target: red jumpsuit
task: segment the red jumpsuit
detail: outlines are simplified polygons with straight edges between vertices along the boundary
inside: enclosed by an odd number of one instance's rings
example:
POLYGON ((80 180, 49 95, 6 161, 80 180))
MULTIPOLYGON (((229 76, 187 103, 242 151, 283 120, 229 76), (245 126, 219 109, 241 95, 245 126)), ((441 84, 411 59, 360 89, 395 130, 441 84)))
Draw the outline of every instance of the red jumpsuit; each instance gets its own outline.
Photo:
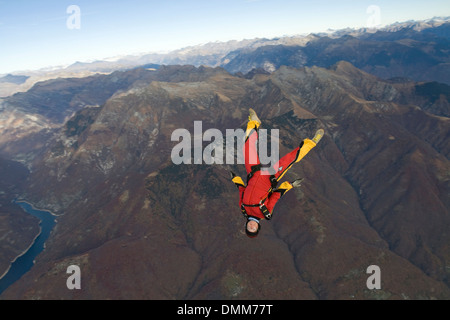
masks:
MULTIPOLYGON (((289 182, 284 182, 276 189, 276 185, 287 171, 291 168, 293 164, 300 161, 310 150, 316 146, 315 142, 309 139, 305 139, 300 146, 280 159, 272 168, 276 174, 270 175, 267 171, 263 172, 260 170, 254 171, 247 183, 246 187, 240 177, 233 177, 233 182, 238 186, 240 194, 239 206, 242 208, 243 203, 247 215, 253 217, 260 219, 265 218, 258 204, 264 204, 269 212, 273 214, 273 209, 278 200, 288 191, 293 188, 289 182)), ((247 130, 247 137, 244 145, 245 167, 248 175, 252 173, 252 168, 260 165, 256 144, 258 139, 258 124, 250 120, 247 130)))

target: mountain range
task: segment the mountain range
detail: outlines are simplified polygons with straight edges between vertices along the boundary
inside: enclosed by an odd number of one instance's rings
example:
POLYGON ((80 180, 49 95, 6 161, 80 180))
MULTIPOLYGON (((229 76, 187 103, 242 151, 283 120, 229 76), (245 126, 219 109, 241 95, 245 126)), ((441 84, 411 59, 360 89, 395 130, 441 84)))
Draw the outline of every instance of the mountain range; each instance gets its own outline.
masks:
POLYGON ((169 65, 155 60, 139 60, 144 64, 112 72, 37 82, 29 90, 4 97, 0 102, 1 224, 4 236, 0 237, 0 267, 7 269, 8 259, 26 248, 36 233, 37 222, 20 211, 10 200, 19 197, 59 215, 56 226, 32 269, 3 293, 2 299, 450 299, 450 196, 449 129, 448 22, 397 24, 394 29, 301 37, 302 44, 292 44, 293 38, 264 40, 237 48, 239 42, 233 42, 216 56, 205 54, 202 59, 211 59, 210 66, 179 58, 169 65), (244 221, 238 206, 238 193, 229 176, 230 170, 245 176, 243 165, 175 165, 171 159, 173 130, 183 128, 194 133, 194 121, 202 121, 204 131, 213 127, 225 133, 227 129, 245 128, 249 106, 257 111, 266 129, 278 129, 280 133, 280 153, 284 155, 320 128, 325 129, 325 137, 307 157, 289 171, 284 180, 305 179, 302 187, 289 192, 276 206, 273 221, 263 221, 260 237, 248 240, 244 232, 244 221), (82 290, 68 290, 66 270, 72 264, 81 268, 82 290), (366 286, 367 268, 372 265, 380 266, 382 280, 381 289, 371 290, 366 286))
POLYGON ((450 17, 436 17, 422 21, 411 21, 389 25, 382 28, 372 28, 332 30, 320 33, 291 36, 269 39, 264 38, 236 40, 225 42, 215 42, 184 48, 167 53, 146 53, 139 55, 130 55, 89 62, 77 62, 65 67, 51 67, 40 70, 19 72, 0 77, 0 97, 28 90, 37 82, 59 78, 85 77, 99 73, 103 74, 145 66, 152 68, 156 65, 185 65, 221 67, 232 73, 239 72, 247 73, 256 68, 262 68, 271 73, 282 65, 292 66, 296 68, 315 65, 327 68, 341 60, 347 61, 368 72, 383 78, 405 77, 417 81, 437 81, 450 84, 448 55, 450 34, 450 17))

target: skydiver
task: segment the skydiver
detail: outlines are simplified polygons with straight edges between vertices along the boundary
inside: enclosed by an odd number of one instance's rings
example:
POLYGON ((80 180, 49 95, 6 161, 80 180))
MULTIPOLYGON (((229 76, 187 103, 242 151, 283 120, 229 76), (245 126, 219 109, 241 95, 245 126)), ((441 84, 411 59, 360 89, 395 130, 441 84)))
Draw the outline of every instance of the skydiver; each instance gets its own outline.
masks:
POLYGON ((266 172, 262 173, 262 167, 259 159, 256 145, 258 140, 258 132, 261 122, 254 110, 249 108, 249 119, 246 132, 244 148, 245 166, 247 174, 247 185, 245 185, 242 179, 231 172, 232 180, 238 188, 240 197, 239 205, 243 214, 246 219, 245 232, 248 237, 253 238, 257 236, 261 228, 260 223, 263 219, 272 220, 273 208, 280 198, 293 188, 300 187, 303 179, 298 179, 292 182, 285 181, 278 188, 277 186, 280 180, 293 165, 303 159, 317 144, 322 138, 324 134, 324 130, 319 128, 313 139, 304 139, 297 148, 280 159, 272 168, 272 175, 266 172))

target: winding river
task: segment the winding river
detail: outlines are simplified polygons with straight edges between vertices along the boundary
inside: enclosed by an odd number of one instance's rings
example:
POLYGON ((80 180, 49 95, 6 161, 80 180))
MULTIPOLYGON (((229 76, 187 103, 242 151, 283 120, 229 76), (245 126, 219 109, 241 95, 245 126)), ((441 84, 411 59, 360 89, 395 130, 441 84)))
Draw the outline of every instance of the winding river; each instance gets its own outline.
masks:
POLYGON ((40 225, 40 232, 30 247, 21 255, 14 260, 6 274, 0 279, 0 295, 11 285, 31 269, 34 264, 35 258, 45 249, 45 243, 56 223, 55 216, 48 211, 37 210, 32 207, 32 205, 22 201, 14 202, 23 208, 23 210, 41 220, 40 225))

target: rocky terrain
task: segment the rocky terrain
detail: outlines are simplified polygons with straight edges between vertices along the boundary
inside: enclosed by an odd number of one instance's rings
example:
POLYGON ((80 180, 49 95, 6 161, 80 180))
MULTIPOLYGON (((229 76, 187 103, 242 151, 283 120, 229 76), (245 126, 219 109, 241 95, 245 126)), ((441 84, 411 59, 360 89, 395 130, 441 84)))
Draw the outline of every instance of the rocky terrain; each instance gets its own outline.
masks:
MULTIPOLYGON (((21 195, 38 206, 62 214, 43 251, 32 270, 2 294, 1 299, 450 299, 450 245, 449 151, 448 86, 444 84, 382 80, 359 69, 347 62, 339 62, 328 68, 314 67, 297 68, 282 66, 272 73, 254 72, 248 76, 232 74, 221 68, 182 66, 165 66, 156 70, 138 69, 76 81, 60 80, 44 83, 21 95, 14 96, 5 102, 16 110, 31 110, 56 126, 50 138, 24 160, 32 169, 21 195), (303 187, 288 193, 276 207, 273 221, 263 222, 261 234, 257 239, 248 239, 243 232, 244 221, 237 205, 239 193, 229 179, 229 169, 244 175, 244 168, 238 165, 173 165, 170 155, 176 142, 171 141, 171 132, 182 127, 193 133, 194 121, 202 121, 203 129, 216 128, 222 131, 244 127, 249 106, 256 109, 266 129, 280 129, 280 154, 286 153, 321 127, 327 132, 321 143, 286 175, 285 179, 306 178, 303 187), (71 291, 66 288, 67 267, 74 264, 81 267, 82 289, 71 291), (382 290, 368 290, 366 268, 376 264, 381 268, 382 290), (38 103, 52 93, 51 103, 38 103)), ((19 147, 10 141, 9 150, 19 147)))
POLYGON ((77 63, 65 69, 0 77, 0 178, 0 277, 7 269, 11 261, 28 247, 39 231, 38 222, 11 202, 18 197, 61 215, 34 267, 1 295, 2 299, 450 299, 450 191, 449 18, 397 24, 378 30, 346 30, 306 36, 233 41, 186 48, 167 54, 126 57, 114 62, 77 63), (194 132, 194 121, 202 121, 203 132, 213 127, 225 135, 227 129, 245 128, 249 107, 255 108, 263 122, 263 129, 279 129, 281 155, 295 148, 305 137, 311 137, 319 127, 327 132, 320 144, 285 176, 285 181, 305 177, 302 187, 289 192, 276 206, 273 221, 263 221, 260 237, 248 240, 244 233, 244 221, 238 207, 238 193, 229 176, 229 169, 245 177, 243 165, 230 164, 174 165, 171 159, 172 148, 178 143, 170 138, 176 128, 194 132), (66 286, 68 265, 79 265, 83 289, 71 291, 66 286), (381 290, 369 290, 366 285, 368 266, 377 264, 381 270, 381 290))

